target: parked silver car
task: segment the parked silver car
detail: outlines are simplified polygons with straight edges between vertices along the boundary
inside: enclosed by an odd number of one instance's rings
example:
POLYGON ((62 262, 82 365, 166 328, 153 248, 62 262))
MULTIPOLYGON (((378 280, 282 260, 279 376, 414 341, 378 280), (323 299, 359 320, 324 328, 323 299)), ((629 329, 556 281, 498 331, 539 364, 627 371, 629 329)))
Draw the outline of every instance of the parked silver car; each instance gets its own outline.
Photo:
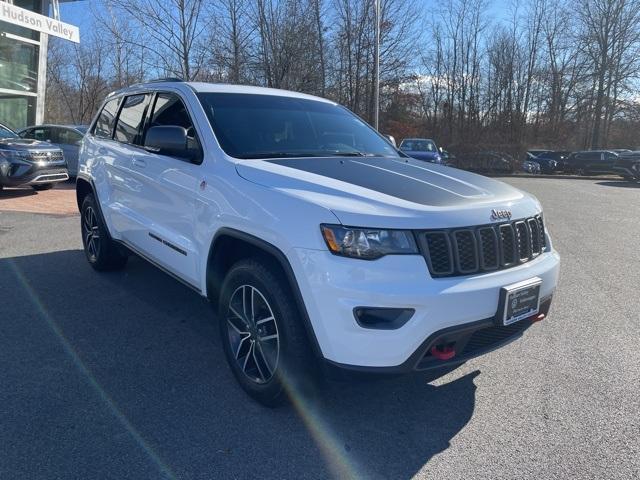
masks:
POLYGON ((23 138, 48 142, 61 148, 67 163, 69 176, 74 177, 77 175, 78 167, 78 155, 81 141, 88 128, 82 125, 38 125, 25 128, 19 131, 18 135, 23 138))

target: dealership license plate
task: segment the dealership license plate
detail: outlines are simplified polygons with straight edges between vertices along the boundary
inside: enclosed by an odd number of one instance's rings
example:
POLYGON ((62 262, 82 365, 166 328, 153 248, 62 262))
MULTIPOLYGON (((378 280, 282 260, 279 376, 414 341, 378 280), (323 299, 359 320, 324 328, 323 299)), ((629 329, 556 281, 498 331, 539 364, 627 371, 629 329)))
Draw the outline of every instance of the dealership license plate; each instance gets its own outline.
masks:
POLYGON ((542 281, 536 277, 536 278, 502 288, 503 307, 502 324, 507 325, 514 323, 537 314, 540 306, 540 289, 542 281))

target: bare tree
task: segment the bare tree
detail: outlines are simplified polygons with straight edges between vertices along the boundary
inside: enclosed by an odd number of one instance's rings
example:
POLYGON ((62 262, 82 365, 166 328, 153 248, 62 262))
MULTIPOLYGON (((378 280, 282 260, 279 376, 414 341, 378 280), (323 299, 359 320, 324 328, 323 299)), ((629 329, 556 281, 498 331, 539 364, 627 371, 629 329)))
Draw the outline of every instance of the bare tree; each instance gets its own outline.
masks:
POLYGON ((105 50, 101 45, 100 38, 94 36, 84 40, 83 44, 71 44, 54 38, 49 44, 49 56, 48 69, 46 121, 61 121, 74 124, 85 124, 89 122, 111 87, 106 80, 105 50))
MULTIPOLYGON (((637 92, 640 80, 640 6, 639 0, 584 0, 577 4, 571 0, 514 0, 510 19, 497 21, 488 16, 486 0, 445 0, 423 16, 411 0, 381 0, 381 128, 401 138, 405 134, 431 136, 450 146, 488 148, 520 152, 526 143, 548 147, 577 148, 609 146, 637 146, 633 132, 640 124, 637 92)), ((367 120, 374 118, 374 0, 118 0, 99 0, 91 10, 96 28, 80 47, 53 41, 50 50, 47 120, 83 122, 91 117, 106 92, 153 76, 174 75, 189 79, 263 85, 322 95, 342 103, 367 120)))
POLYGON ((215 11, 216 30, 209 43, 214 54, 211 59, 210 70, 215 70, 221 72, 214 77, 232 83, 246 83, 252 80, 250 69, 251 58, 254 41, 255 27, 250 16, 250 2, 246 0, 220 0, 218 7, 215 11))
POLYGON ((637 66, 637 62, 628 53, 636 53, 634 49, 640 39, 640 31, 638 27, 640 19, 640 3, 633 0, 586 0, 580 4, 579 14, 583 30, 583 38, 582 47, 593 68, 593 125, 591 131, 591 148, 601 147, 603 140, 603 132, 611 121, 611 114, 608 119, 604 114, 613 89, 617 100, 622 81, 626 79, 630 73, 629 64, 637 66))
POLYGON ((208 37, 207 33, 212 24, 212 20, 205 7, 205 0, 111 0, 113 7, 120 11, 120 16, 130 16, 138 35, 132 35, 128 40, 131 44, 150 52, 144 62, 153 69, 158 69, 170 75, 176 75, 186 80, 197 79, 202 72, 207 56, 207 46, 203 40, 208 37))

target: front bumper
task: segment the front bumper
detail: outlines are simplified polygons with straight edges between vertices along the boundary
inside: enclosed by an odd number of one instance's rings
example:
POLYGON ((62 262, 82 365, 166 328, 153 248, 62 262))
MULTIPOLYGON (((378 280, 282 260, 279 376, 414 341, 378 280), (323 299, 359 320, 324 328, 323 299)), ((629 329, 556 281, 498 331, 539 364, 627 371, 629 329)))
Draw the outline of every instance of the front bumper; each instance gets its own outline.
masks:
POLYGON ((61 182, 69 179, 68 171, 65 163, 60 165, 42 166, 34 163, 20 162, 11 164, 0 171, 0 185, 10 187, 24 186, 42 184, 61 182))
MULTIPOLYGON (((295 249, 289 255, 319 347, 324 358, 333 364, 346 368, 398 372, 418 368, 430 341, 448 329, 471 326, 487 327, 498 311, 500 291, 502 287, 535 277, 542 278, 540 293, 541 299, 550 299, 557 285, 559 269, 559 255, 551 250, 524 264, 509 269, 477 275, 432 279, 422 256, 387 256, 375 261, 364 261, 334 256, 327 251, 295 249), (370 307, 412 309, 416 312, 402 327, 390 330, 363 328, 355 319, 353 312, 356 307, 370 307)), ((465 361, 461 356, 453 362, 465 361)))
POLYGON ((614 167, 614 172, 627 179, 640 180, 640 167, 633 165, 628 166, 618 166, 614 167))

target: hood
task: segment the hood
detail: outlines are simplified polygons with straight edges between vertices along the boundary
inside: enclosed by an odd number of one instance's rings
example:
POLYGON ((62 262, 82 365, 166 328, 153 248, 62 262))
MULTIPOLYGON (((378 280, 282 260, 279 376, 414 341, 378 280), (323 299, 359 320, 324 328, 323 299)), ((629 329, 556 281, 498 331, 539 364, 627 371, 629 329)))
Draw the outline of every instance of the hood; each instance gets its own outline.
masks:
POLYGON ((427 164, 415 159, 370 157, 312 158, 240 161, 236 166, 239 175, 247 180, 323 206, 331 210, 343 224, 351 226, 385 227, 390 228, 432 228, 466 226, 490 222, 492 208, 511 210, 514 218, 530 216, 540 211, 540 205, 535 198, 501 182, 468 172, 435 164, 427 164))
POLYGON ((34 150, 59 150, 59 148, 49 143, 31 139, 15 138, 2 138, 0 141, 0 148, 9 148, 13 150, 27 151, 34 150))

